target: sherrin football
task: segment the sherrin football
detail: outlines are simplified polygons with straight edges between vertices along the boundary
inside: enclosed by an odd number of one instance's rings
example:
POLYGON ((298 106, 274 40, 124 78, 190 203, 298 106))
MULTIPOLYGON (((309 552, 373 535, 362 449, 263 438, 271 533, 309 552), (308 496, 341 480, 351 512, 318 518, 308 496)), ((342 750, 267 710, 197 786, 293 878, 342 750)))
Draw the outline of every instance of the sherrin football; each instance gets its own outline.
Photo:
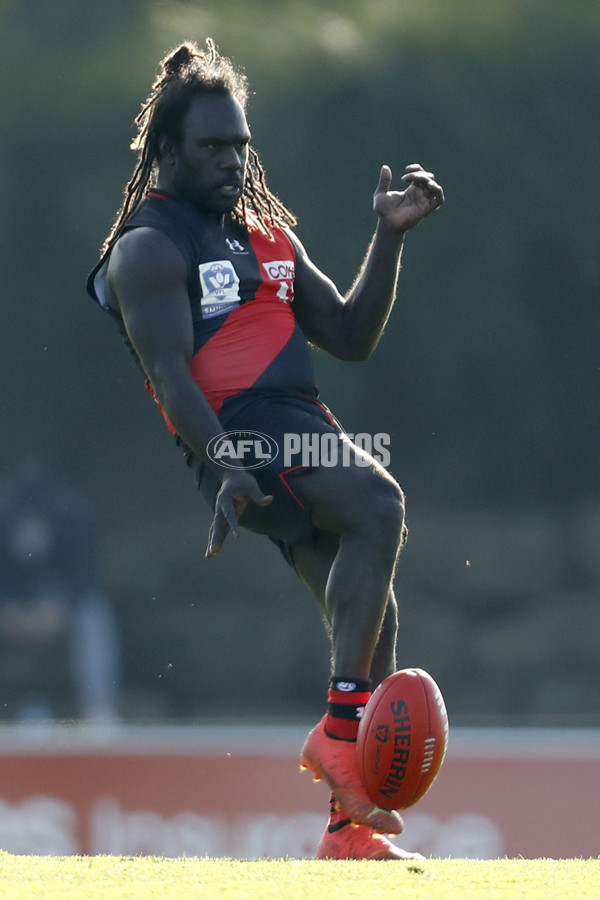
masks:
POLYGON ((412 806, 429 790, 441 768, 447 747, 448 735, 448 718, 442 694, 434 679, 425 671, 417 668, 406 668, 387 677, 374 691, 365 708, 359 727, 357 742, 357 754, 366 789, 371 799, 384 809, 399 810, 412 806))

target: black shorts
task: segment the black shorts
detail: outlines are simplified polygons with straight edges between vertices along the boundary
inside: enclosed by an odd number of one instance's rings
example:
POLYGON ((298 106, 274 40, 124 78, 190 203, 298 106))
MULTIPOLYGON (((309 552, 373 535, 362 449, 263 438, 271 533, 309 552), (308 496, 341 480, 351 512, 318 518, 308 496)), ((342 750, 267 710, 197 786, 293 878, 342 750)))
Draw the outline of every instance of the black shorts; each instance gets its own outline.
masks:
MULTIPOLYGON (((331 434, 337 444, 343 440, 344 430, 327 407, 315 398, 283 394, 257 394, 251 397, 247 392, 242 403, 237 397, 235 403, 226 402, 220 416, 225 431, 258 432, 266 436, 277 445, 279 452, 268 464, 251 469, 263 493, 273 495, 273 502, 265 508, 250 502, 240 518, 240 525, 250 530, 267 535, 279 547, 287 561, 293 564, 289 548, 296 543, 310 539, 313 533, 312 510, 301 495, 300 475, 313 467, 314 456, 291 446, 289 435, 300 435, 319 443, 323 434, 331 434)), ((213 510, 220 483, 218 477, 208 469, 201 467, 198 471, 198 484, 200 492, 213 510)))

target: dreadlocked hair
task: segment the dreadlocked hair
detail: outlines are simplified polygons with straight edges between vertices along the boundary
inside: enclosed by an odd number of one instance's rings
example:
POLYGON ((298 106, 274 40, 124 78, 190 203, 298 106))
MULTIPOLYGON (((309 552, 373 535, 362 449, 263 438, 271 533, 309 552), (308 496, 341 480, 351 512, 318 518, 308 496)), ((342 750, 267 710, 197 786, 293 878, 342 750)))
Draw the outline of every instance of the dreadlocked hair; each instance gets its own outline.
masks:
MULTIPOLYGON (((206 38, 207 50, 200 50, 195 42, 185 42, 171 52, 161 61, 159 73, 152 86, 151 91, 134 121, 139 131, 130 148, 138 152, 138 161, 131 178, 124 188, 124 201, 102 249, 103 255, 114 245, 131 213, 143 199, 148 189, 155 185, 158 165, 161 158, 159 143, 161 137, 166 135, 177 141, 181 139, 182 122, 193 99, 206 94, 230 94, 246 109, 248 94, 246 74, 236 68, 229 59, 220 55, 212 39, 206 38)), ((268 188, 265 173, 256 151, 249 146, 249 156, 243 192, 231 214, 234 219, 244 226, 256 229, 272 239, 271 226, 288 227, 296 225, 296 218, 268 188)))

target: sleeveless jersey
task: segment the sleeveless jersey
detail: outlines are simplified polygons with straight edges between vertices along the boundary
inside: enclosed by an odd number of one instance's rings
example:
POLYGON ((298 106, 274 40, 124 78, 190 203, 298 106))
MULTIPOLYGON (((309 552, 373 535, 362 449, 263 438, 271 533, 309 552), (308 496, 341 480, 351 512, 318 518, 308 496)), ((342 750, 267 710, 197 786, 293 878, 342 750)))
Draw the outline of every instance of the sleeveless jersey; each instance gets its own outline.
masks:
MULTIPOLYGON (((217 415, 225 414, 227 406, 237 405, 247 392, 282 393, 317 397, 314 371, 307 341, 296 321, 293 309, 296 256, 293 244, 282 228, 272 227, 273 241, 251 225, 246 229, 226 216, 217 221, 205 215, 188 202, 152 189, 126 223, 124 231, 139 227, 152 227, 166 234, 182 253, 187 265, 187 285, 194 332, 194 351, 190 366, 192 376, 217 415)), ((108 258, 103 257, 88 278, 88 293, 106 309, 104 283, 108 258)))

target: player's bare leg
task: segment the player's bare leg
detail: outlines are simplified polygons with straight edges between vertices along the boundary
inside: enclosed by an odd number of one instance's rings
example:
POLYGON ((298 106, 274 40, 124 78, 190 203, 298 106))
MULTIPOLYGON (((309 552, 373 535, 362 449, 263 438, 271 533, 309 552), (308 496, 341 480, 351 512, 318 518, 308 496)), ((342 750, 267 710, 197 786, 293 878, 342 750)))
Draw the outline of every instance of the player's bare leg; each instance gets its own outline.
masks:
POLYGON ((400 548, 404 539, 404 499, 400 486, 373 460, 370 466, 342 465, 310 471, 297 478, 294 488, 312 509, 312 518, 318 534, 317 543, 296 545, 293 550, 297 570, 319 600, 331 625, 334 674, 368 680, 392 585, 392 581, 400 548), (324 535, 330 535, 328 544, 324 535))
MULTIPOLYGON (((332 794, 330 801, 330 814, 327 826, 319 842, 316 857, 322 859, 372 859, 395 860, 422 859, 421 855, 408 852, 398 847, 371 827, 354 823, 332 794)), ((324 595, 329 572, 338 547, 338 537, 328 532, 317 532, 311 545, 295 548, 294 559, 298 572, 325 611, 324 595)), ((371 669, 371 680, 373 688, 396 669, 396 640, 398 625, 397 605, 393 592, 390 592, 371 669)))
MULTIPOLYGON (((294 562, 298 574, 318 601, 329 627, 331 624, 325 600, 326 587, 332 565, 339 549, 339 537, 331 532, 316 531, 312 543, 296 545, 293 550, 294 562)), ((397 670, 396 649, 398 629, 398 607, 393 588, 390 588, 369 675, 372 691, 388 676, 397 670)))
POLYGON ((394 590, 390 589, 382 623, 371 665, 370 674, 371 685, 373 690, 387 677, 397 671, 397 660, 396 651, 398 631, 398 608, 394 590))
POLYGON ((395 669, 395 646, 397 627, 397 608, 391 585, 398 552, 404 539, 403 498, 399 487, 375 465, 366 471, 346 470, 333 479, 330 472, 306 474, 302 479, 302 494, 313 506, 313 520, 319 527, 313 544, 294 546, 294 559, 298 572, 320 602, 331 625, 334 678, 331 685, 342 685, 342 690, 329 690, 329 712, 307 738, 301 756, 302 763, 330 785, 333 792, 330 822, 317 850, 320 857, 398 859, 415 858, 389 843, 379 832, 400 833, 403 824, 398 813, 380 809, 368 799, 356 761, 355 742, 358 720, 348 721, 353 698, 349 685, 358 685, 357 701, 366 702, 364 689, 372 675, 375 685, 395 669), (333 495, 321 484, 316 484, 320 497, 311 497, 313 474, 326 474, 333 495), (331 716, 332 709, 343 718, 336 722, 331 716))

